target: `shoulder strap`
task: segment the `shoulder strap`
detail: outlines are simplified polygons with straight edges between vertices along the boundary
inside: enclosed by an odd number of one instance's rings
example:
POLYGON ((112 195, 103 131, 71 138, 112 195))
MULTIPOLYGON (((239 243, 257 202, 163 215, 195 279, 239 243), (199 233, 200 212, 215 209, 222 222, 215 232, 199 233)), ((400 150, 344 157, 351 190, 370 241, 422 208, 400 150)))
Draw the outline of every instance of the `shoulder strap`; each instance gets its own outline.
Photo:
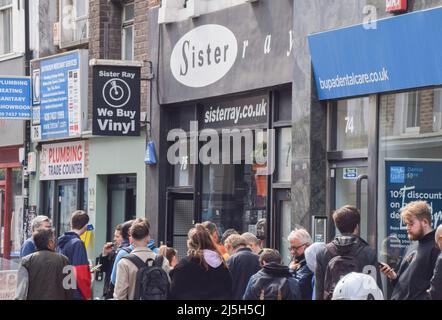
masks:
POLYGON ((125 247, 121 249, 128 253, 130 254, 132 251, 130 247, 125 247))
POLYGON ((139 257, 133 254, 129 254, 129 255, 122 258, 122 259, 126 259, 130 261, 139 269, 140 269, 146 264, 139 257))
POLYGON ((164 261, 164 256, 158 255, 157 255, 154 261, 154 265, 157 267, 162 268, 164 261))

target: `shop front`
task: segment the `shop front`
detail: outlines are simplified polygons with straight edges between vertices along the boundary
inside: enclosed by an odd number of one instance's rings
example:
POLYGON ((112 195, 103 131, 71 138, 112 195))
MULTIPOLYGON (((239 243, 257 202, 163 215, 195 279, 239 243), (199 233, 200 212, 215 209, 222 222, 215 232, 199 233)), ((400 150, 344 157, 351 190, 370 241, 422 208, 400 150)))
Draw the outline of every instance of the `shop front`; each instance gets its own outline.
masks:
MULTIPOLYGON (((309 35, 309 42, 318 98, 327 103, 328 119, 328 199, 330 211, 345 204, 355 204, 362 212, 361 234, 378 252, 380 261, 396 266, 410 242, 407 237, 406 227, 400 219, 400 209, 409 202, 417 200, 426 200, 432 208, 432 223, 434 228, 441 224, 441 198, 442 186, 441 173, 442 153, 441 117, 442 103, 441 97, 442 73, 440 67, 440 42, 434 41, 442 27, 442 7, 425 10, 377 21, 376 29, 367 29, 365 24, 309 35)), ((336 233, 331 229, 330 237, 336 233)))
MULTIPOLYGON (((251 232, 260 236, 266 244, 281 248, 288 260, 287 245, 284 241, 292 227, 291 195, 292 113, 292 14, 293 8, 290 1, 260 1, 257 5, 246 4, 201 16, 197 19, 156 26, 158 10, 151 10, 151 39, 160 37, 160 60, 155 62, 159 67, 159 83, 154 83, 154 92, 159 92, 158 102, 153 99, 153 112, 158 114, 157 123, 153 122, 153 128, 159 126, 153 134, 158 136, 160 164, 167 164, 156 169, 163 180, 159 184, 159 216, 151 219, 157 223, 159 236, 177 249, 181 257, 187 253, 187 233, 194 223, 209 220, 216 223, 221 234, 231 227, 240 232, 251 232)), ((158 50, 152 46, 152 57, 157 57, 158 50)), ((155 174, 152 168, 148 167, 147 172, 148 177, 155 174)))

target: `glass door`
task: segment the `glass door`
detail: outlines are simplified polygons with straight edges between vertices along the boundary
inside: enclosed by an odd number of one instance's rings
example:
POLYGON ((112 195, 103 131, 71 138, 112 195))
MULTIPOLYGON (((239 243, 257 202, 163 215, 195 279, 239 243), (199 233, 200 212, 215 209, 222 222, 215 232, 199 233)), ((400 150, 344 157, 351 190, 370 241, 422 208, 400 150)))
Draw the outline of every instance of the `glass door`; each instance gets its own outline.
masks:
POLYGON ((71 181, 67 182, 63 181, 58 184, 57 193, 58 191, 58 227, 57 225, 58 236, 70 230, 70 218, 73 212, 78 209, 77 204, 77 185, 75 181, 71 181))
MULTIPOLYGON (((364 240, 367 240, 368 234, 368 174, 367 165, 355 162, 347 162, 345 163, 336 163, 331 165, 330 176, 332 188, 331 203, 330 207, 333 211, 345 205, 352 205, 358 208, 361 214, 360 235, 364 240)), ((339 232, 336 228, 333 232, 332 237, 337 236, 339 232)))
POLYGON ((292 211, 291 189, 284 189, 275 191, 274 212, 278 216, 271 219, 278 224, 274 226, 278 229, 274 233, 276 236, 276 246, 282 257, 285 265, 289 264, 291 260, 290 249, 290 244, 287 239, 292 230, 296 228, 292 211))

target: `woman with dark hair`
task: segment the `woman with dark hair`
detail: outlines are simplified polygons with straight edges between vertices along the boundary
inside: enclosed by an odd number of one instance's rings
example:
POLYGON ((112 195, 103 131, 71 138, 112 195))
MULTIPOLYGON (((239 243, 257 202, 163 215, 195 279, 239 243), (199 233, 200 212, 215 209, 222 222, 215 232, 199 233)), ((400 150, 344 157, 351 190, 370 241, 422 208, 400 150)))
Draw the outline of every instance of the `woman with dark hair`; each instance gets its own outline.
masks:
POLYGON ((188 249, 188 256, 182 259, 170 274, 172 280, 171 285, 169 299, 176 300, 232 300, 232 279, 225 263, 222 257, 211 238, 209 231, 201 224, 197 224, 189 231, 187 243, 188 249))

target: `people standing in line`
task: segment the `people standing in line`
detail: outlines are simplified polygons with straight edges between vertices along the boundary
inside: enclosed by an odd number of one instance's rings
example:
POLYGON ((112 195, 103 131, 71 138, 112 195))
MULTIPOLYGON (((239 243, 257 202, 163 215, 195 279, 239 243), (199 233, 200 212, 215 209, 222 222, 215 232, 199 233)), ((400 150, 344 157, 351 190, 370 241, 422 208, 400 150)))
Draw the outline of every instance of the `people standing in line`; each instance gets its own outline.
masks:
POLYGON ((103 292, 103 297, 106 299, 113 299, 113 292, 114 288, 111 284, 111 277, 113 265, 115 261, 116 255, 118 250, 122 244, 123 240, 122 231, 122 225, 120 224, 116 226, 114 233, 114 242, 106 243, 103 247, 102 252, 99 257, 98 262, 101 266, 101 271, 105 273, 103 292))
POLYGON ((261 246, 261 241, 252 233, 246 232, 241 235, 246 241, 247 242, 247 246, 255 253, 259 256, 263 251, 263 249, 261 246))
POLYGON ((90 300, 92 295, 91 290, 91 274, 86 248, 84 243, 79 237, 85 232, 86 232, 89 220, 88 214, 84 211, 78 210, 71 215, 70 226, 71 230, 60 237, 59 238, 57 244, 57 252, 58 252, 66 256, 69 260, 70 265, 75 269, 75 277, 77 288, 74 294, 74 299, 79 300, 90 300))
POLYGON ((292 231, 288 237, 288 240, 290 244, 290 249, 292 260, 289 266, 290 271, 294 277, 298 282, 300 286, 302 300, 311 300, 313 290, 312 285, 313 272, 308 268, 304 254, 306 249, 310 246, 313 242, 309 233, 304 229, 299 229, 292 231))
POLYGON ((282 258, 280 254, 277 250, 269 249, 263 249, 263 251, 259 257, 260 265, 263 268, 251 277, 242 300, 301 300, 301 293, 299 283, 292 277, 288 267, 282 264, 282 258))
POLYGON ((210 221, 206 221, 202 223, 203 226, 207 228, 211 236, 212 242, 213 240, 216 246, 216 247, 223 257, 227 252, 223 244, 221 243, 220 242, 218 230, 216 224, 210 221))
POLYGON ((116 281, 117 266, 119 261, 121 260, 121 258, 129 254, 133 249, 131 246, 129 231, 132 225, 135 220, 130 220, 123 223, 122 226, 121 232, 122 236, 122 242, 119 247, 116 251, 116 255, 113 264, 111 273, 110 284, 111 289, 112 293, 112 298, 113 296, 113 292, 116 281))
POLYGON ((242 300, 249 281, 251 277, 258 272, 261 268, 258 255, 252 252, 252 250, 248 247, 245 239, 239 235, 231 235, 226 241, 231 243, 232 251, 233 255, 227 260, 227 265, 231 274, 233 283, 233 300, 242 300))
POLYGON ((430 288, 428 291, 429 299, 434 300, 442 300, 442 225, 439 225, 436 231, 435 236, 435 241, 440 251, 436 264, 433 275, 433 277, 430 282, 430 288))
POLYGON ((325 249, 317 254, 317 263, 315 275, 315 280, 316 300, 331 300, 334 288, 342 277, 351 272, 356 272, 360 273, 365 270, 369 270, 376 274, 378 287, 382 286, 379 272, 377 269, 377 255, 375 251, 369 247, 368 243, 359 237, 360 223, 361 217, 358 208, 348 205, 336 210, 333 214, 333 219, 334 223, 341 235, 337 236, 331 243, 327 244, 325 249))
MULTIPOLYGON (((43 215, 40 215, 36 217, 31 221, 31 230, 33 234, 37 229, 42 228, 46 228, 48 229, 52 227, 52 225, 51 221, 48 217, 43 215)), ((32 236, 26 240, 23 244, 20 251, 20 258, 22 258, 26 256, 35 252, 36 252, 36 249, 33 238, 32 236)))
POLYGON ((54 231, 50 228, 41 228, 34 231, 33 236, 33 241, 37 251, 24 257, 21 261, 18 277, 18 282, 16 300, 68 300, 72 299, 72 291, 63 287, 64 279, 66 275, 64 272, 65 267, 69 266, 69 262, 68 258, 61 254, 55 253, 56 241, 54 231))
POLYGON ((432 286, 430 282, 432 278, 440 251, 436 246, 435 239, 435 232, 432 227, 431 207, 424 201, 416 201, 410 203, 401 209, 401 218, 406 226, 408 237, 413 243, 408 247, 404 256, 396 271, 384 263, 380 270, 389 278, 393 288, 391 300, 422 300, 428 297, 427 290, 432 286))
POLYGON ((317 254, 325 249, 326 245, 327 244, 323 243, 316 242, 312 244, 307 248, 306 249, 304 253, 307 266, 313 273, 312 281, 311 283, 313 290, 311 299, 314 300, 316 299, 315 282, 315 277, 317 262, 317 254))
POLYGON ((176 267, 171 272, 171 286, 169 299, 174 300, 231 300, 232 296, 232 279, 229 271, 222 257, 211 238, 208 230, 201 224, 197 224, 189 231, 187 240, 188 252, 186 257, 180 260, 176 267))
MULTIPOLYGON (((139 218, 134 221, 130 229, 130 236, 132 240, 133 249, 129 255, 121 259, 117 266, 117 271, 116 282, 114 292, 114 299, 119 300, 129 300, 140 299, 136 296, 143 293, 138 291, 140 283, 138 282, 144 279, 138 279, 137 275, 142 266, 150 259, 155 263, 157 256, 148 246, 150 239, 150 225, 145 218, 139 218)), ((170 269, 167 259, 161 259, 161 268, 168 274, 170 269)))
POLYGON ((177 264, 177 252, 174 248, 168 247, 165 245, 161 245, 159 249, 158 255, 165 257, 168 261, 170 268, 173 269, 177 264))

